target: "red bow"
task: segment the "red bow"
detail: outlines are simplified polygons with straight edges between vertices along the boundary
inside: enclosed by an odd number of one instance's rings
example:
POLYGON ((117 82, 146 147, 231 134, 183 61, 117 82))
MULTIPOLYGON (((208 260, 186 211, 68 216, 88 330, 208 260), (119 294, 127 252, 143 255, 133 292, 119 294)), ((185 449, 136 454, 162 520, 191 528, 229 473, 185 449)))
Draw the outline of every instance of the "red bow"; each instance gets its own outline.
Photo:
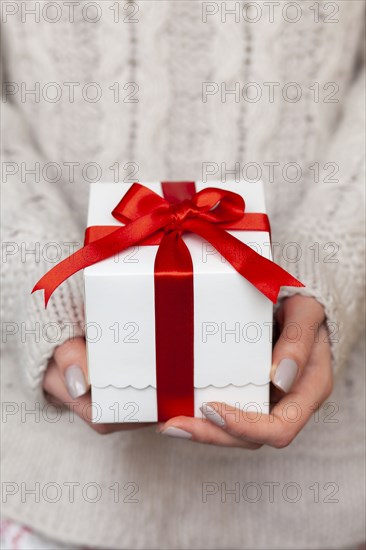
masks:
POLYGON ((32 292, 44 289, 46 306, 51 295, 60 284, 78 271, 116 254, 134 245, 160 244, 155 261, 155 272, 160 264, 165 272, 184 273, 184 266, 192 266, 189 250, 181 237, 184 232, 192 232, 211 243, 218 252, 244 277, 275 304, 281 286, 293 286, 300 287, 305 286, 278 265, 260 255, 248 246, 229 234, 226 230, 240 230, 269 231, 268 217, 264 214, 245 213, 245 202, 241 196, 233 192, 216 188, 207 188, 194 194, 191 198, 172 204, 140 183, 134 183, 111 214, 119 221, 127 225, 117 228, 88 228, 85 246, 55 266, 37 282, 32 292), (95 233, 102 236, 94 241, 95 233))

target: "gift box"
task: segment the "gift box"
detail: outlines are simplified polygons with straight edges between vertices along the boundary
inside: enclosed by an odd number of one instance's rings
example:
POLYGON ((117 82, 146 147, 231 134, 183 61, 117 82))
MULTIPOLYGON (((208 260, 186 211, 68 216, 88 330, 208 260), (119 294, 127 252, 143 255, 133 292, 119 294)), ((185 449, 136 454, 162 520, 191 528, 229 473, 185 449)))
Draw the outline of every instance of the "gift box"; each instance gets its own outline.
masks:
MULTIPOLYGON (((154 422, 158 420, 154 286, 154 266, 158 245, 136 246, 85 269, 85 307, 88 330, 92 332, 87 340, 89 372, 94 410, 93 422, 124 422, 139 421, 154 422)), ((271 350, 272 302, 245 279, 206 241, 197 235, 186 233, 182 237, 189 250, 193 265, 193 314, 194 318, 193 361, 194 415, 199 416, 202 402, 218 401, 242 408, 267 412, 269 405, 269 375, 271 364, 271 350)), ((121 183, 94 183, 91 187, 87 226, 112 226, 117 223, 110 213, 131 185, 121 183)), ((245 198, 245 212, 266 213, 262 183, 232 183, 225 187, 245 198)), ((229 232, 242 242, 253 247, 266 258, 271 259, 269 232, 263 231, 234 231, 229 232)), ((161 183, 143 183, 158 195, 163 195, 161 183)), ((172 319, 178 332, 185 331, 180 319, 172 319)), ((204 189, 206 184, 195 183, 196 192, 204 189)), ((169 367, 174 378, 175 362, 174 356, 169 367)), ((183 412, 177 403, 176 415, 183 412)))
POLYGON ((200 408, 204 402, 217 401, 242 409, 265 413, 269 411, 269 377, 271 365, 273 304, 282 285, 304 286, 272 261, 269 222, 266 214, 263 186, 257 182, 205 184, 198 182, 153 182, 145 184, 97 183, 91 184, 85 246, 55 267, 40 280, 33 290, 45 289, 45 304, 53 292, 67 277, 84 268, 87 355, 92 397, 92 421, 99 423, 164 421, 176 415, 201 416, 200 408))

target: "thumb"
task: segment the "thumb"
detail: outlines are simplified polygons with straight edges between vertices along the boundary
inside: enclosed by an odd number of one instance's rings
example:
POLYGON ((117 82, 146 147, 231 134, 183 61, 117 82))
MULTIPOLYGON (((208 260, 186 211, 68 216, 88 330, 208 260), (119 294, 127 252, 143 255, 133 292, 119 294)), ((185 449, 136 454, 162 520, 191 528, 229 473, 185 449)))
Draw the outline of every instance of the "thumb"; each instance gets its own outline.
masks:
POLYGON ((60 373, 65 382, 66 387, 71 397, 74 399, 83 395, 88 392, 89 388, 87 364, 86 346, 84 338, 79 337, 67 341, 56 348, 54 355, 54 359, 60 373))
POLYGON ((271 380, 274 385, 282 391, 287 393, 301 375, 307 363, 317 336, 318 331, 320 326, 324 320, 324 310, 320 303, 311 297, 296 295, 285 300, 279 313, 282 321, 281 333, 273 351, 273 357, 271 373, 271 380))

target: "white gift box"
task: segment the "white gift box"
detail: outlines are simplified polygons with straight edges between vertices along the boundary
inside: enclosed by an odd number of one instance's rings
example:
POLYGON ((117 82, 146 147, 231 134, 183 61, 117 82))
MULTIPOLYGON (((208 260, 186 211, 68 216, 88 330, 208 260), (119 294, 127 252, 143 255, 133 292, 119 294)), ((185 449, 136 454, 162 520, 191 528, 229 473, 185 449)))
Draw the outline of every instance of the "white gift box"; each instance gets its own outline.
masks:
MULTIPOLYGON (((154 261, 158 246, 147 245, 134 247, 86 268, 84 272, 85 290, 86 333, 89 375, 93 405, 92 410, 93 422, 157 422, 157 403, 155 346, 154 261)), ((185 233, 183 237, 192 257, 194 272, 194 406, 195 416, 201 417, 200 407, 207 401, 223 402, 241 409, 269 413, 269 374, 271 365, 273 304, 240 274, 208 243, 196 235, 185 233)), ((111 213, 132 184, 124 183, 96 183, 91 185, 87 226, 122 226, 111 213)), ((263 184, 256 182, 224 183, 220 182, 207 184, 196 182, 196 191, 213 186, 239 193, 245 200, 246 212, 265 213, 263 184)), ((228 232, 266 258, 271 259, 270 236, 266 231, 236 231, 228 232)), ((161 182, 143 183, 162 197, 161 182)))

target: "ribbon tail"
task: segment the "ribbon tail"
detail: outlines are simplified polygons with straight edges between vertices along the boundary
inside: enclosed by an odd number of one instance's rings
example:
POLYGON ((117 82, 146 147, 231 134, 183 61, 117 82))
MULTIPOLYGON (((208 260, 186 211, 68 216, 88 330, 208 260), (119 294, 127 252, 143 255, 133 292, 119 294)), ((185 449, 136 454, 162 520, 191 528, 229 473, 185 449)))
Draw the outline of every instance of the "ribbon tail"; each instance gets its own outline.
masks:
POLYGON ((168 218, 168 214, 157 211, 131 222, 127 225, 121 227, 112 233, 95 241, 91 242, 73 254, 56 265, 41 278, 36 284, 32 291, 44 290, 45 308, 54 291, 68 278, 82 269, 97 263, 122 251, 142 241, 148 236, 163 227, 167 222, 168 218))
POLYGON ((289 273, 275 263, 260 255, 250 247, 220 228, 203 220, 193 219, 185 221, 185 227, 211 243, 214 247, 236 270, 262 293, 274 303, 276 303, 281 286, 304 287, 304 285, 289 273))
POLYGON ((83 254, 86 247, 83 248, 62 261, 45 274, 36 284, 31 291, 31 294, 39 290, 44 290, 44 295, 45 309, 51 296, 58 286, 62 284, 65 280, 78 271, 83 268, 82 261, 83 254))

